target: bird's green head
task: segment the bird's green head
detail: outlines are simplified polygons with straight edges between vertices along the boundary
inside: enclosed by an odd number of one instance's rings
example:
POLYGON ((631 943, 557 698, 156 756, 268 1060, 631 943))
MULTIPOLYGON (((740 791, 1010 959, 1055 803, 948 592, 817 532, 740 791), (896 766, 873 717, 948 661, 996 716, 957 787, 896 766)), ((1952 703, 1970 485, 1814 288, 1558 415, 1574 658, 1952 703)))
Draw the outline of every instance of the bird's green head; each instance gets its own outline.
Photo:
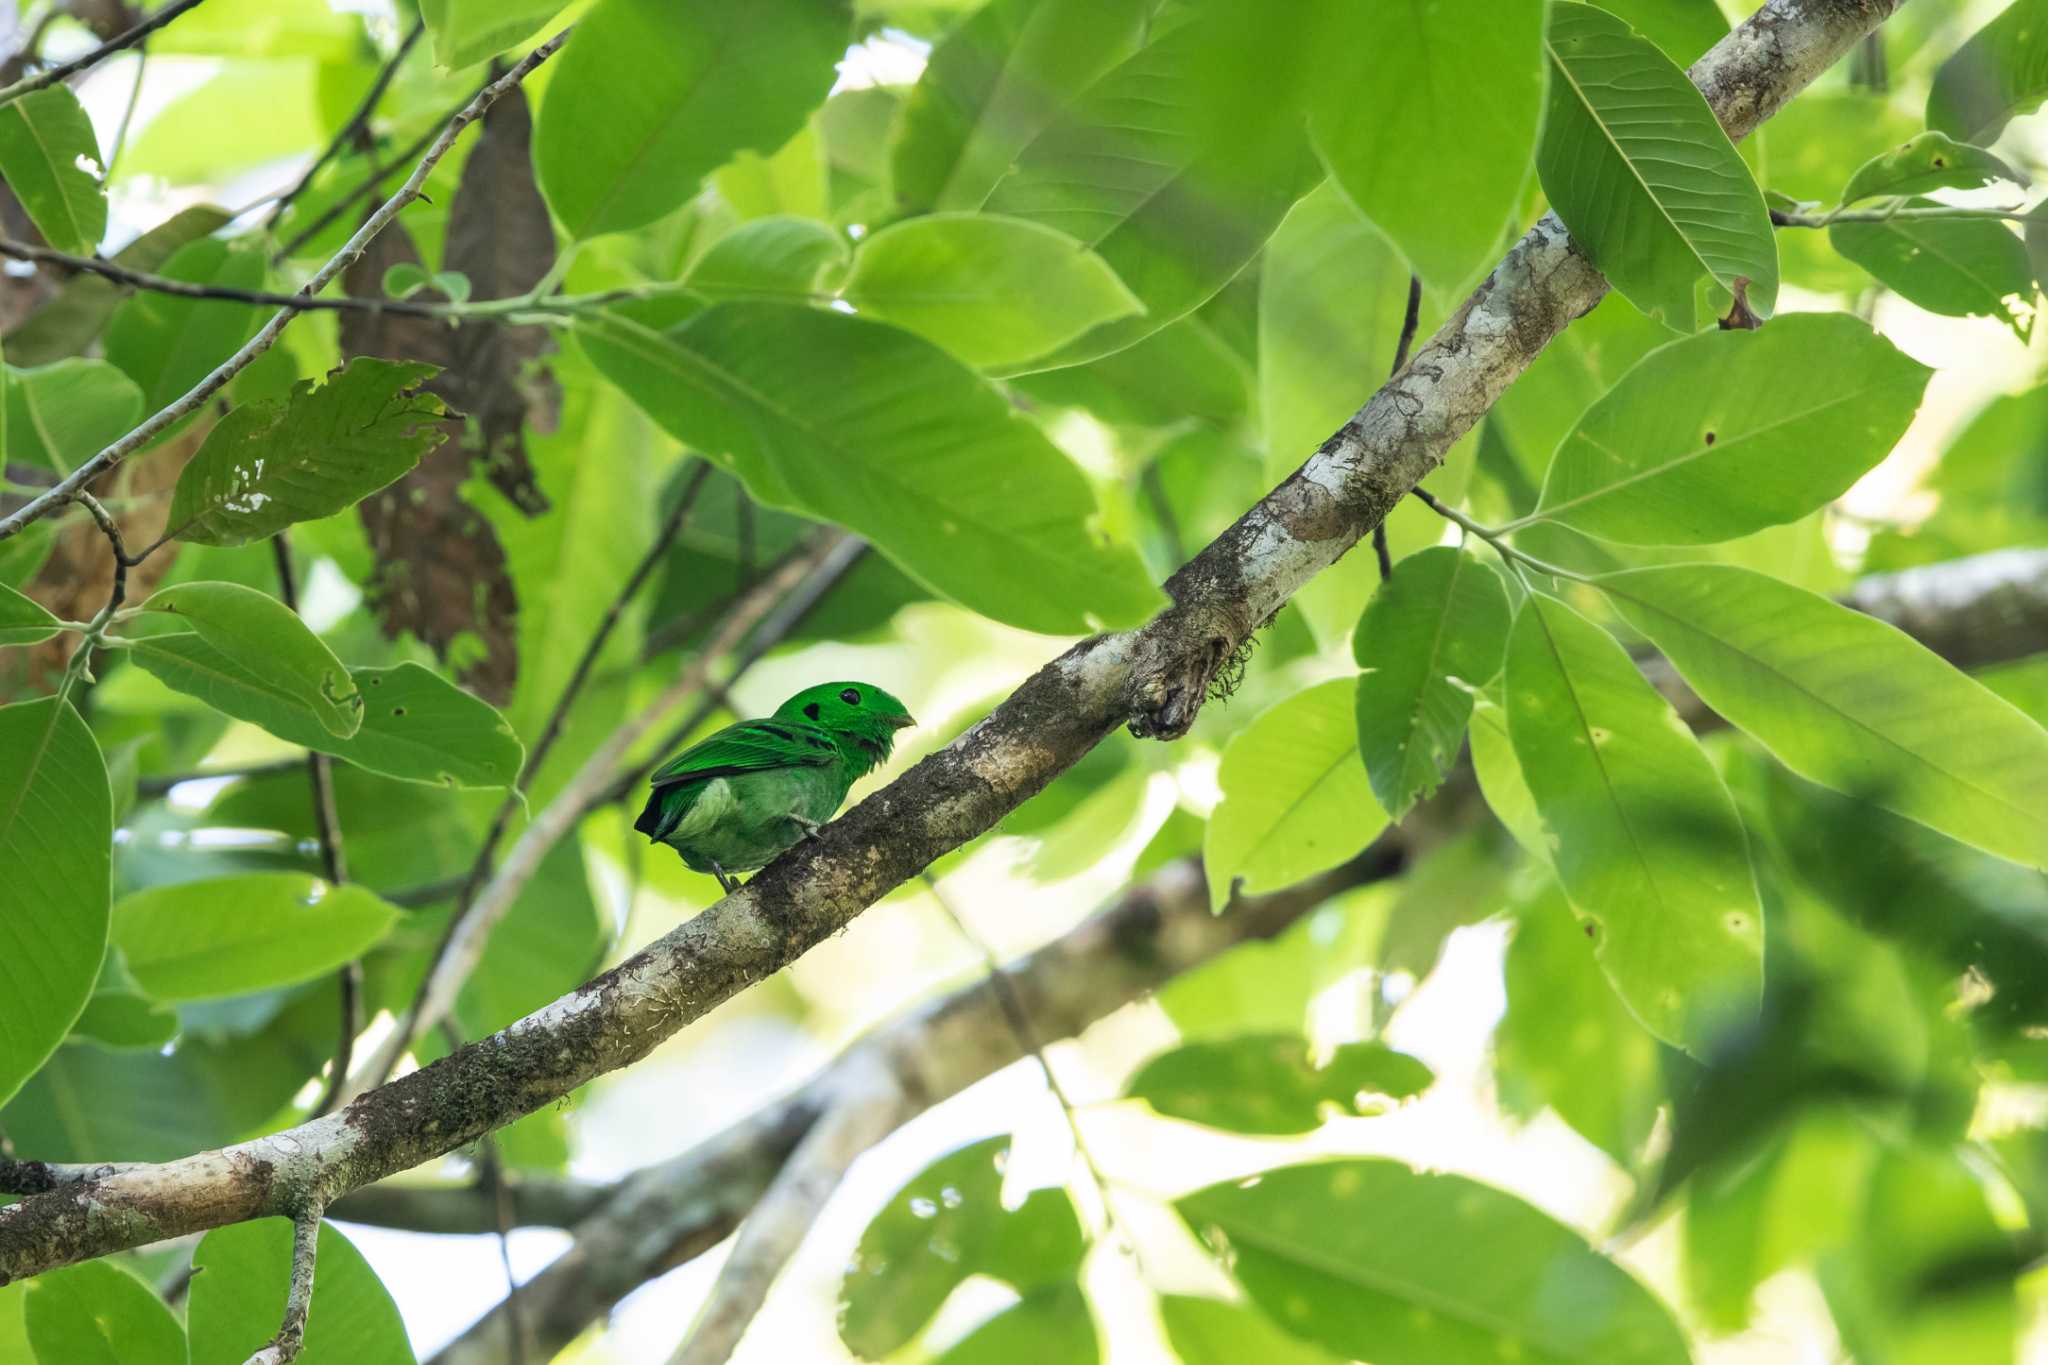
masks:
POLYGON ((903 703, 885 690, 863 682, 843 681, 816 685, 793 695, 776 710, 776 718, 809 721, 834 735, 844 753, 864 771, 885 762, 890 755, 896 731, 915 723, 903 703))

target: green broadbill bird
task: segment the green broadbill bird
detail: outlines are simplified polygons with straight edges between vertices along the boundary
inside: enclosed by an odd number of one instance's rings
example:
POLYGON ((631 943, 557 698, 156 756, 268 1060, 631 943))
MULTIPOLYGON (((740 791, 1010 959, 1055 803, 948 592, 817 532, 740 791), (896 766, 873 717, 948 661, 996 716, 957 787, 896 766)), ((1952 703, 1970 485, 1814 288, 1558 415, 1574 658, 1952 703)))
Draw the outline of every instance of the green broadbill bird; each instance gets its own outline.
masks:
POLYGON ((832 817, 855 781, 889 758, 896 731, 915 723, 902 703, 884 690, 861 682, 834 682, 810 687, 786 700, 770 718, 737 722, 685 750, 651 775, 652 791, 634 827, 652 840, 674 847, 690 869, 714 874, 728 893, 738 886, 731 873, 757 870, 832 817))

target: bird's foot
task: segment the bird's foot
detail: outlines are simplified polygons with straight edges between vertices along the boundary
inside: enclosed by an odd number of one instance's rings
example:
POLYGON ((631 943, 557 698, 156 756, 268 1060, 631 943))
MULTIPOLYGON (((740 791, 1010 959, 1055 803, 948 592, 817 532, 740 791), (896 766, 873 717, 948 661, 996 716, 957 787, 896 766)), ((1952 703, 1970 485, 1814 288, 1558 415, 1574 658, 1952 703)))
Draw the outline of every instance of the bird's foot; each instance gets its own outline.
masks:
POLYGON ((740 884, 736 878, 726 872, 717 862, 713 861, 711 865, 713 873, 721 886, 723 892, 728 896, 739 890, 740 884))
POLYGON ((804 839, 814 840, 820 837, 823 826, 820 822, 814 821, 802 816, 792 814, 789 818, 798 826, 804 839))

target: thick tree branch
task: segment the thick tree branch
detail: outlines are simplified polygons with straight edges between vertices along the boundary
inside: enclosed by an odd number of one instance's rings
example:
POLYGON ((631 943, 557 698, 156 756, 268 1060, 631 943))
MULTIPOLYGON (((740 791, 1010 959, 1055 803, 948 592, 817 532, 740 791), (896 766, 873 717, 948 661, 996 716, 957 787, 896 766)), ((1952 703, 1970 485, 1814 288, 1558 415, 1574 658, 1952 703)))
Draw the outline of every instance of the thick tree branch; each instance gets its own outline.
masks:
MULTIPOLYGON (((58 483, 0 520, 0 540, 8 539, 52 511, 130 455, 144 449, 173 424, 199 408, 272 345, 300 309, 284 306, 245 344, 183 394, 82 464, 58 483)), ((568 35, 566 30, 538 47, 503 76, 485 86, 440 132, 399 190, 366 219, 345 245, 308 280, 295 296, 310 300, 352 264, 381 230, 419 195, 429 175, 463 130, 556 51, 568 35)))
MULTIPOLYGON (((1084 641, 1028 679, 992 714, 692 920, 573 993, 423 1069, 283 1133, 42 1195, 0 1211, 0 1277, 11 1279, 132 1245, 276 1212, 285 1196, 330 1198, 440 1155, 641 1057, 686 1024, 792 961, 937 857, 988 830, 1123 723, 1141 735, 1174 738, 1186 733, 1217 674, 1279 605, 1376 525, 1568 323, 1598 303, 1607 286, 1553 216, 1544 218, 1403 370, 1304 465, 1168 581, 1174 605, 1141 630, 1084 641)), ((1890 14, 1897 0, 1773 0, 1694 65, 1692 76, 1732 135, 1743 136, 1890 14)), ((0 534, 33 521, 34 502, 0 526, 0 534)), ((119 454, 87 463, 90 478, 119 454)))

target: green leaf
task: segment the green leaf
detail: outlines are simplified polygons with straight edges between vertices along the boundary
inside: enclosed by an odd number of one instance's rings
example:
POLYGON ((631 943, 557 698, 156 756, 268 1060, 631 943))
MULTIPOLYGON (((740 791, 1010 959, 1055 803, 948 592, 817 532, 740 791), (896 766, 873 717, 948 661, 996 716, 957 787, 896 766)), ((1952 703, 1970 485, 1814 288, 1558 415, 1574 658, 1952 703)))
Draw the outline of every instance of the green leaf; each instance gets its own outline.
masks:
MULTIPOLYGON (((128 291, 101 276, 81 272, 6 335, 6 349, 11 362, 23 366, 40 366, 80 354, 96 340, 128 291)), ((200 204, 178 212, 113 255, 112 262, 132 271, 158 273, 175 250, 218 229, 228 221, 228 214, 217 208, 200 204)))
POLYGON ((112 941, 122 950, 133 979, 150 997, 171 1002, 212 999, 313 980, 358 957, 383 937, 397 918, 396 909, 360 885, 333 886, 303 873, 269 873, 201 880, 151 888, 122 898, 113 908, 112 941))
POLYGON ((293 523, 332 515, 408 473, 447 436, 445 404, 418 386, 437 372, 436 366, 357 357, 322 383, 299 381, 285 399, 258 400, 235 408, 217 424, 177 480, 167 523, 176 539, 229 547, 268 537, 293 523))
POLYGON ((0 1104, 5 1104, 63 1040, 91 994, 106 949, 113 830, 112 803, 104 762, 90 730, 68 702, 51 697, 0 708, 0 854, 0 867, 7 869, 10 904, 21 912, 0 915, 0 963, 4 963, 8 988, 0 993, 0 1104))
POLYGON ((33 644, 52 637, 59 630, 59 618, 13 588, 0 583, 0 646, 33 644))
POLYGON ((1180 1365, 1244 1365, 1255 1361, 1262 1365, 1339 1365, 1338 1359, 1281 1329, 1273 1320, 1254 1308, 1220 1300, 1165 1293, 1158 1298, 1158 1306, 1166 1337, 1180 1365))
POLYGON ((2000 158, 1982 148, 1957 142, 1939 131, 1928 131, 1864 164, 1852 175, 1839 200, 1845 206, 1873 197, 1915 195, 1942 188, 1971 189, 2002 181, 2023 186, 2025 178, 2000 158))
POLYGON ((602 0, 581 21, 557 63, 535 131, 534 166, 541 191, 570 237, 580 240, 635 228, 662 217, 694 196, 703 177, 746 148, 770 154, 801 129, 810 111, 824 101, 851 36, 846 0, 758 0, 742 6, 715 0, 602 0))
POLYGON ((350 669, 350 677, 365 702, 360 729, 344 741, 304 728, 287 738, 346 759, 369 770, 405 780, 454 787, 508 787, 516 780, 524 761, 524 747, 503 717, 493 708, 424 665, 410 662, 391 667, 350 669))
POLYGON ((95 992, 72 1027, 70 1040, 87 1040, 102 1047, 114 1049, 145 1049, 154 1054, 178 1035, 178 1021, 175 1013, 132 991, 107 991, 103 989, 95 992))
POLYGON ((1256 1304, 1292 1332, 1348 1357, 1366 1358, 1378 1365, 1438 1365, 1450 1361, 1600 1362, 1604 1365, 1683 1365, 1691 1359, 1683 1336, 1667 1309, 1623 1268, 1592 1249, 1581 1235, 1511 1195, 1457 1175, 1420 1173, 1392 1160, 1354 1159, 1281 1168, 1248 1180, 1211 1186, 1177 1201, 1182 1216, 1231 1260, 1233 1272, 1256 1304))
POLYGON ((1888 453, 1911 423, 1931 371, 1903 354, 1859 320, 1844 314, 1793 314, 1756 331, 1712 331, 1676 341, 1645 357, 1579 419, 1550 464, 1534 519, 1558 522, 1591 535, 1628 544, 1694 544, 1730 539, 1805 516, 1839 496, 1888 453))
POLYGON ((100 360, 67 359, 31 370, 8 369, 6 400, 6 456, 11 460, 37 465, 66 474, 130 430, 141 416, 143 393, 121 370, 100 360))
POLYGON ((1548 868, 1553 853, 1512 744, 1501 692, 1498 686, 1476 700, 1469 729, 1469 740, 1475 777, 1489 809, 1524 851, 1548 868))
MULTIPOLYGON (((141 386, 147 410, 157 411, 182 395, 251 337, 264 316, 263 311, 235 301, 197 299, 142 291, 121 304, 109 322, 105 339, 105 356, 141 386)), ((267 269, 265 248, 254 236, 231 243, 205 237, 181 248, 163 265, 162 275, 189 283, 249 290, 261 289, 267 269)))
POLYGON ((46 1272, 28 1281, 24 1316, 28 1339, 40 1365, 186 1365, 187 1346, 183 1327, 153 1289, 133 1273, 102 1259, 46 1272))
POLYGON ((812 219, 775 214, 747 222, 717 241, 692 265, 683 282, 713 299, 755 295, 808 294, 814 291, 827 268, 844 261, 849 253, 843 235, 812 219))
POLYGON ((1483 24, 1454 7, 1357 3, 1337 8, 1338 20, 1321 39, 1334 55, 1311 100, 1310 126, 1317 148, 1343 191, 1400 249, 1426 281, 1440 289, 1455 289, 1491 259, 1517 215, 1544 100, 1543 0, 1511 0, 1490 6, 1483 24))
POLYGON ((1546 1105, 1590 1142, 1607 1152, 1624 1169, 1639 1169, 1664 1097, 1660 1048, 1601 978, 1594 949, 1561 889, 1552 883, 1522 906, 1503 966, 1508 1005, 1494 1036, 1496 1085, 1506 1106, 1529 1118, 1546 1105))
MULTIPOLYGON (((286 1219, 267 1218, 216 1229, 206 1234, 192 1256, 197 1273, 192 1283, 188 1313, 193 1362, 244 1361, 276 1334, 289 1283, 294 1228, 286 1219)), ((323 1223, 318 1232, 316 1271, 306 1335, 298 1365, 414 1365, 416 1359, 395 1303, 361 1254, 332 1223, 323 1223)))
POLYGON ((1225 1040, 1187 1043, 1149 1059, 1127 1083, 1126 1095, 1144 1101, 1161 1115, 1239 1133, 1277 1136, 1307 1133, 1321 1126, 1327 1114, 1371 1116, 1422 1093, 1435 1080, 1432 1071, 1419 1060, 1376 1043, 1344 1043, 1318 1063, 1306 1038, 1295 1034, 1243 1035, 1225 1040))
POLYGON ((1628 570, 1596 580, 1627 619, 1661 649, 1709 706, 1757 738, 1791 769, 1816 782, 1875 803, 1961 841, 2035 868, 2048 869, 2048 819, 2044 819, 2042 793, 2048 790, 2048 731, 1891 625, 1760 573, 1721 564, 1628 570))
POLYGON ((1033 223, 988 214, 942 213, 906 220, 882 229, 861 241, 842 295, 861 312, 919 333, 981 369, 1003 369, 1036 359, 1097 326, 1141 311, 1143 307, 1099 256, 1059 231, 1033 223))
POLYGON ((1627 23, 1658 46, 1674 63, 1687 68, 1729 33, 1729 24, 1714 0, 1606 0, 1599 7, 1627 23))
POLYGON ((107 202, 100 178, 100 148, 91 120, 71 88, 57 84, 22 96, 0 107, 0 173, 46 241, 58 251, 76 255, 93 255, 107 228, 107 202))
POLYGON ((467 1036, 486 1036, 558 998, 588 979, 599 965, 610 923, 591 896, 581 843, 563 839, 543 860, 531 883, 492 932, 480 960, 463 984, 456 1015, 467 1036))
POLYGON ((1025 1360, 1037 1365, 1097 1365, 1101 1355, 1100 1343, 1080 1284, 1065 1283, 1038 1290, 992 1317, 938 1357, 933 1365, 1014 1365, 1025 1360))
POLYGON ((1022 1293, 1071 1279, 1085 1251, 1080 1225, 1066 1193, 1049 1189, 1034 1190, 1015 1210, 1007 1210, 1000 1199, 1010 1139, 998 1136, 965 1146, 935 1161, 897 1191, 864 1232, 842 1283, 839 1325, 841 1340, 864 1359, 877 1360, 909 1343, 967 1277, 981 1273, 1006 1282, 1022 1293))
POLYGON ((1621 21, 1589 5, 1559 0, 1552 6, 1547 45, 1551 66, 1548 112, 1537 164, 1544 191, 1576 241, 1613 285, 1642 311, 1681 331, 1692 331, 1695 283, 1704 273, 1727 290, 1745 278, 1751 311, 1766 319, 1773 313, 1779 283, 1776 245, 1763 197, 1696 86, 1667 56, 1621 21))
POLYGON ((894 328, 833 312, 755 303, 719 305, 662 334, 610 315, 579 318, 577 335, 600 368, 671 434, 725 463, 760 501, 835 522, 866 536, 915 578, 973 610, 1021 628, 1059 634, 1136 625, 1163 602, 1133 549, 1092 532, 1096 500, 1079 470, 981 380, 931 344, 894 328))
POLYGON ((1202 305, 1240 273, 1318 174, 1287 88, 1304 58, 1301 25, 1264 23, 1254 7, 1208 6, 1101 77, 1026 147, 983 205, 985 210, 1030 220, 1066 233, 1099 254, 1143 305, 1144 313, 1100 326, 1038 362, 1046 368, 1082 363, 1130 346, 1202 305))
POLYGON ((1532 592, 1517 615, 1507 655, 1505 693, 1511 741, 1550 842, 1558 875, 1575 908, 1593 925, 1596 954, 1614 987, 1651 1032, 1677 1046, 1698 1050, 1723 1026, 1755 1007, 1761 985, 1763 925, 1754 873, 1732 799, 1695 739, 1610 635, 1556 599, 1532 592))
POLYGON ((362 721, 363 700, 353 679, 324 643, 282 602, 254 589, 228 582, 196 582, 161 589, 142 604, 142 610, 176 616, 192 625, 196 639, 236 667, 234 677, 222 677, 204 691, 185 685, 205 660, 200 654, 184 654, 191 667, 174 677, 151 664, 152 657, 175 649, 183 636, 174 635, 136 641, 132 647, 138 658, 165 682, 241 719, 255 719, 208 694, 218 689, 232 701, 233 690, 255 688, 269 704, 313 717, 334 737, 345 739, 356 732, 362 721))
POLYGON ((2011 119, 2034 110, 2048 94, 2048 4, 2041 0, 2014 0, 1992 21, 1954 51, 1937 69, 1929 91, 1926 113, 1927 127, 1948 133, 1963 142, 1986 145, 1996 140, 2011 119))
POLYGON ((1406 557, 1375 594, 1354 634, 1354 653, 1363 672, 1358 679, 1356 713, 1359 750, 1376 798, 1392 820, 1399 820, 1417 800, 1435 790, 1457 757, 1472 709, 1474 690, 1485 685, 1500 669, 1512 614, 1500 577, 1461 549, 1434 547, 1406 557))
POLYGON ((435 65, 452 72, 469 67, 532 35, 563 7, 563 0, 420 0, 420 14, 432 39, 435 65))
MULTIPOLYGON (((2021 238, 2000 221, 1977 218, 1914 219, 1894 217, 1881 221, 1841 221, 1827 228, 1834 249, 1911 303, 1944 316, 1984 316, 2000 319, 2024 340, 2031 330, 2034 288, 2033 273, 2021 238)), ((1916 209, 1939 208, 1932 200, 1910 199, 1904 207, 1916 209)))
POLYGON ((1365 847, 1387 824, 1387 816, 1375 801, 1358 753, 1355 679, 1339 679, 1305 689, 1263 713, 1229 743, 1217 776, 1224 797, 1211 816, 1205 836, 1203 858, 1212 908, 1221 910, 1237 891, 1252 894, 1278 889, 1340 863, 1365 847))
POLYGON ((950 31, 934 49, 903 107, 890 156, 897 204, 907 213, 977 209, 1026 145, 1075 97, 1136 49, 1146 25, 1148 6, 1141 0, 990 0, 950 31))

